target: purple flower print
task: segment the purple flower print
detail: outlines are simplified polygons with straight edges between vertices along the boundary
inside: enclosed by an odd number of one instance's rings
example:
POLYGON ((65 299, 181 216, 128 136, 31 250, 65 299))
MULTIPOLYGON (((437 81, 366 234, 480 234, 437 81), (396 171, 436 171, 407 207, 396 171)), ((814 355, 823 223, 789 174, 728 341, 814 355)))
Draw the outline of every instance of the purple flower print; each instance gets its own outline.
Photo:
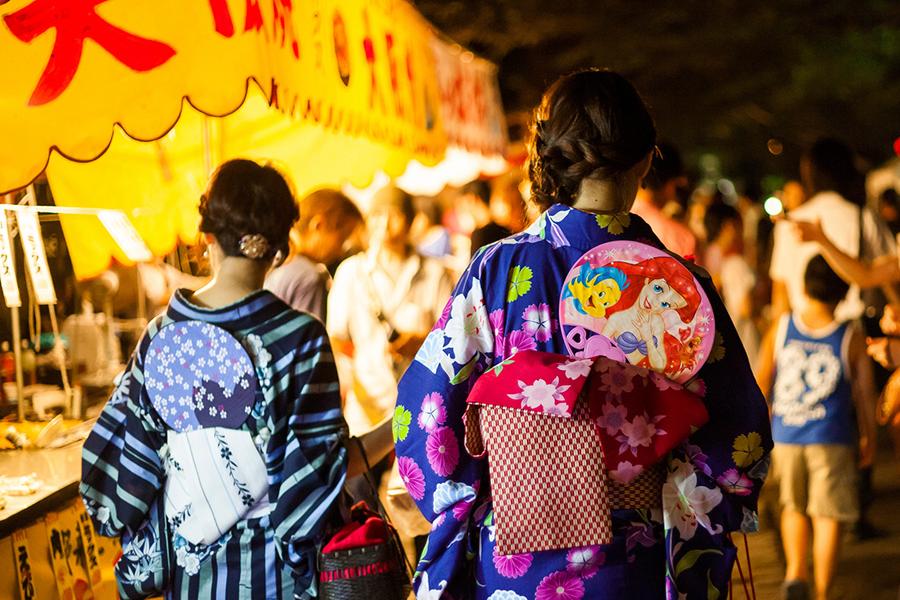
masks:
POLYGON ((721 476, 717 478, 717 483, 728 492, 740 496, 745 496, 751 494, 753 487, 753 483, 748 476, 733 468, 726 471, 721 476))
POLYGON ((567 571, 575 575, 584 579, 588 579, 594 576, 605 561, 605 554, 601 551, 599 546, 590 546, 581 548, 572 548, 567 554, 567 558, 568 564, 567 571))
POLYGON ((522 329, 530 334, 539 342, 545 342, 550 339, 554 328, 554 324, 551 318, 549 306, 545 303, 529 305, 523 312, 522 315, 524 322, 522 329))
POLYGON ((436 391, 425 396, 422 402, 421 409, 418 418, 418 424, 421 429, 430 432, 434 430, 445 423, 447 416, 443 396, 436 391))
POLYGON ((423 472, 413 459, 406 457, 400 457, 398 460, 398 468, 399 474, 405 485, 411 497, 416 500, 421 500, 424 498, 425 486, 425 480, 423 472))
POLYGON ((517 352, 537 349, 536 343, 534 337, 524 330, 517 330, 510 333, 508 337, 504 341, 504 357, 508 358, 513 356, 517 352))
POLYGON ((451 296, 444 307, 440 316, 433 329, 436 330, 444 329, 449 319, 451 312, 453 297, 451 296))
POLYGON ((545 577, 538 586, 535 593, 535 600, 583 600, 585 591, 583 582, 579 577, 571 573, 564 571, 557 571, 545 577))
POLYGON ((708 463, 708 456, 704 454, 699 446, 688 443, 684 444, 684 451, 689 462, 697 469, 709 476, 712 476, 712 471, 708 463))
POLYGON ((459 448, 457 439, 452 429, 445 427, 439 427, 429 434, 426 443, 426 453, 428 461, 433 471, 440 476, 445 477, 449 476, 455 469, 458 463, 459 457, 459 448))
POLYGON ((513 579, 518 578, 526 574, 531 566, 533 558, 532 554, 520 554, 502 555, 498 554, 496 545, 493 551, 493 563, 498 573, 503 577, 513 579))

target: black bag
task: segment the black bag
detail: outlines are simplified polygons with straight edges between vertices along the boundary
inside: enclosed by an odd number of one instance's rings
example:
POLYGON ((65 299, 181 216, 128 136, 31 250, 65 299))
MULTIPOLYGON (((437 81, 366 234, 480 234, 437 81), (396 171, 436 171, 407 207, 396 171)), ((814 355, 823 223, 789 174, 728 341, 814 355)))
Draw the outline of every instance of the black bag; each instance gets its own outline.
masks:
POLYGON ((370 467, 361 442, 354 437, 368 469, 364 475, 370 487, 376 504, 377 512, 373 510, 364 502, 357 503, 349 509, 349 515, 338 529, 330 531, 318 552, 319 597, 323 600, 407 600, 412 590, 410 573, 412 569, 408 562, 397 532, 391 523, 378 497, 378 493, 369 475, 370 467), (346 545, 347 539, 355 534, 356 540, 365 539, 365 535, 360 535, 364 530, 379 532, 379 540, 360 545, 356 544, 346 545))

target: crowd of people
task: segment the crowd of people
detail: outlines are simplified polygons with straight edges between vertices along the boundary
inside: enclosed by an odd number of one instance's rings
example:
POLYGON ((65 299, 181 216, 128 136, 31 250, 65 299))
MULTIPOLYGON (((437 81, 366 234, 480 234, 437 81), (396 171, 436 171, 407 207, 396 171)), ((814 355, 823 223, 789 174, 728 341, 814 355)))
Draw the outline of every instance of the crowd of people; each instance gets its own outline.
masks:
POLYGON ((315 551, 330 507, 344 486, 356 498, 375 502, 360 477, 367 459, 409 555, 419 561, 414 588, 419 598, 549 599, 695 597, 726 593, 736 555, 729 533, 755 530, 757 505, 772 453, 786 563, 785 598, 829 598, 843 530, 850 526, 862 537, 874 533, 865 519, 879 416, 900 443, 900 410, 878 409, 880 388, 900 389, 887 375, 900 365, 900 316, 891 309, 900 273, 895 236, 900 224, 896 193, 886 192, 872 211, 852 151, 837 140, 820 140, 803 155, 798 178, 778 191, 786 211, 772 226, 758 199, 697 185, 674 145, 659 142, 649 110, 627 80, 610 71, 590 70, 563 77, 549 89, 536 113, 526 172, 473 182, 437 198, 418 198, 388 184, 363 208, 338 190, 318 190, 296 203, 281 173, 249 161, 229 161, 216 171, 201 204, 201 225, 214 274, 199 291, 180 290, 148 328, 85 448, 82 496, 101 533, 124 539, 121 591, 137 595, 155 586, 179 597, 306 598, 316 593, 315 551), (503 468, 522 478, 535 465, 493 463, 514 429, 590 473, 576 429, 534 434, 548 424, 473 404, 476 389, 503 396, 510 373, 530 373, 531 380, 509 380, 522 402, 556 423, 568 388, 579 388, 595 372, 608 401, 571 408, 571 426, 594 421, 622 446, 617 470, 603 445, 605 526, 586 534, 598 509, 566 505, 563 496, 582 498, 592 483, 567 471, 573 482, 536 480, 535 487, 504 497, 503 468), (224 331, 247 349, 252 368, 235 376, 258 392, 247 399, 222 382, 245 358, 222 347, 213 375, 167 361, 168 352, 194 356, 189 336, 224 331), (215 489, 223 472, 231 477, 244 508, 205 537, 201 514, 218 515, 228 491, 179 506, 171 486, 189 476, 198 489, 215 489), (696 403, 703 417, 689 424, 659 407, 675 392, 696 403), (152 568, 135 541, 144 534, 167 559, 171 574, 152 568), (171 390, 194 374, 205 392, 177 405, 171 390), (181 464, 203 452, 229 459, 224 471, 181 464), (642 464, 639 453, 668 434, 667 452, 642 464), (615 249, 626 243, 629 260, 602 261, 596 248, 615 249), (243 459, 269 474, 254 489, 243 459), (472 451, 472 427, 480 432, 489 455, 472 451), (196 334, 162 333, 200 321, 196 334), (226 423, 225 407, 248 418, 226 423), (806 558, 812 537, 812 586, 806 558))

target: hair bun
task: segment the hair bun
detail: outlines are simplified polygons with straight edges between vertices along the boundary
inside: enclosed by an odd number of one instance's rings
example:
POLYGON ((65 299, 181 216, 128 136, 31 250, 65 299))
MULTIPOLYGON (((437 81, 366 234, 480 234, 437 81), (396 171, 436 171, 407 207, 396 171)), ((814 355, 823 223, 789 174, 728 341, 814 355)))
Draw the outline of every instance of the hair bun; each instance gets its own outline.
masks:
POLYGON ((590 69, 563 76, 548 89, 534 115, 529 153, 528 170, 534 201, 544 209, 556 202, 572 205, 585 178, 612 179, 632 168, 653 149, 656 142, 655 126, 646 106, 633 86, 621 75, 608 70, 590 69))

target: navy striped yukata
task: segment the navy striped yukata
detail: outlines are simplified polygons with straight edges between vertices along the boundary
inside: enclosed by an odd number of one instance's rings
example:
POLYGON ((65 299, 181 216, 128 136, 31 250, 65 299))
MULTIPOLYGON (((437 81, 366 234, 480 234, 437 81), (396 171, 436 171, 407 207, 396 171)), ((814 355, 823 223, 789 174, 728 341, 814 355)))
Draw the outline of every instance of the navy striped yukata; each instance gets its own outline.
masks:
MULTIPOLYGON (((176 563, 166 577, 168 584, 167 598, 287 599, 315 597, 315 547, 344 482, 346 471, 346 426, 342 413, 337 375, 326 331, 315 317, 295 311, 268 291, 261 290, 226 308, 204 309, 187 302, 188 292, 177 291, 165 314, 150 323, 122 378, 84 445, 81 495, 99 533, 112 538, 135 533, 164 493, 167 426, 149 401, 142 371, 150 342, 160 329, 173 322, 190 320, 211 323, 231 333, 252 355, 258 381, 254 409, 241 427, 258 441, 262 435, 269 490, 254 510, 225 533, 218 542, 207 546, 192 545, 176 534, 167 539, 176 563)), ((118 575, 120 590, 140 590, 142 581, 152 580, 148 572, 161 567, 148 561, 145 569, 118 575)))

